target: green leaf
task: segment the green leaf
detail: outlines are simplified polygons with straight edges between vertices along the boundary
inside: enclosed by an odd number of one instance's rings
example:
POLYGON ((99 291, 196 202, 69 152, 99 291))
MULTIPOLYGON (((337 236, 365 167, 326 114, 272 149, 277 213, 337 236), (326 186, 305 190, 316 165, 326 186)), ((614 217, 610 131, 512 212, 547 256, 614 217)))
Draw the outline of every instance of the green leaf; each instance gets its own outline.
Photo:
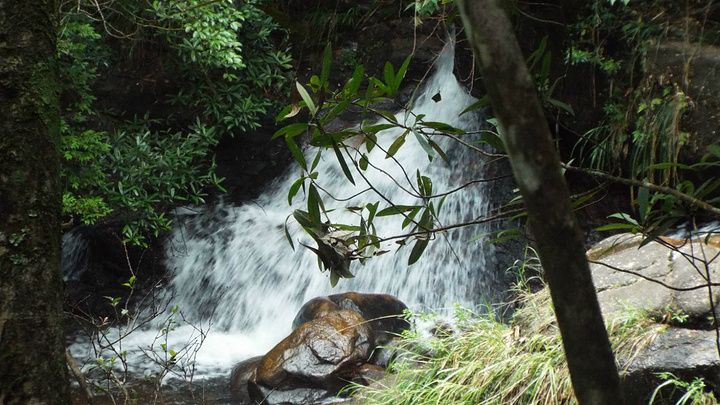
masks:
POLYGON ((355 183, 352 175, 349 169, 340 149, 336 143, 333 143, 333 149, 335 152, 338 161, 341 167, 343 172, 348 180, 354 185, 355 185, 355 183))
POLYGON ((422 121, 421 124, 426 127, 433 129, 437 131, 449 134, 462 135, 468 133, 464 130, 442 122, 426 121, 422 121))
POLYGON ((369 161, 366 155, 367 154, 363 154, 360 159, 358 163, 360 169, 364 171, 367 170, 369 163, 369 161))
POLYGON ((322 68, 320 80, 320 84, 321 88, 327 88, 328 81, 330 73, 330 69, 332 57, 332 46, 330 42, 328 42, 325 48, 324 52, 322 68))
POLYGON ((422 196, 425 197, 432 195, 432 181, 429 177, 420 175, 419 168, 416 173, 416 178, 419 191, 422 196))
POLYGON ((314 184, 310 184, 308 192, 307 207, 310 221, 315 225, 318 225, 322 223, 321 214, 321 210, 320 208, 322 201, 316 188, 314 184))
POLYGON ((620 219, 626 221, 626 222, 636 226, 640 225, 631 217, 627 214, 623 213, 616 213, 608 216, 608 218, 615 218, 620 219))
POLYGON ((672 227, 678 222, 680 221, 681 217, 676 217, 669 220, 661 222, 662 223, 657 224, 657 228, 648 234, 644 240, 640 243, 639 248, 640 248, 655 240, 662 235, 666 234, 668 230, 672 227))
POLYGON ((664 163, 660 163, 651 165, 646 168, 648 170, 663 170, 673 168, 686 169, 690 169, 690 166, 683 164, 679 163, 665 162, 664 163))
MULTIPOLYGON (((377 78, 371 77, 371 83, 373 83, 377 88, 381 89, 384 94, 388 94, 389 95, 391 91, 390 89, 387 85, 377 78)), ((372 98, 366 98, 365 102, 369 102, 372 98)))
POLYGON ((345 85, 342 92, 344 99, 348 100, 354 97, 361 85, 364 72, 364 69, 362 65, 358 65, 355 69, 352 76, 345 85))
POLYGON ((498 151, 505 153, 506 151, 504 143, 500 137, 496 134, 490 131, 483 131, 482 134, 483 140, 498 151))
MULTIPOLYGON (((392 112, 380 109, 376 109, 373 111, 381 115, 389 121, 395 124, 397 124, 397 119, 393 113, 392 112)), ((392 125, 389 128, 395 127, 392 125)))
POLYGON ((292 215, 299 225, 312 234, 315 235, 315 232, 313 232, 315 225, 310 218, 310 214, 304 211, 300 210, 294 210, 292 215))
POLYGON ((337 271, 339 276, 343 278, 354 278, 355 276, 348 270, 350 269, 343 266, 333 270, 337 271))
POLYGON ((539 84, 543 85, 548 79, 550 70, 552 57, 551 56, 551 52, 546 52, 543 56, 541 70, 539 76, 540 83, 539 84))
POLYGON ((391 97, 395 96, 393 89, 395 89, 395 75, 394 70, 390 62, 386 62, 384 66, 384 71, 383 69, 385 84, 386 84, 387 92, 391 97))
POLYGON ((395 205, 384 209, 379 212, 377 212, 376 216, 379 217, 389 216, 401 214, 405 212, 411 211, 415 209, 421 208, 421 206, 412 205, 412 206, 399 205, 395 205))
POLYGON ((381 131, 388 129, 394 128, 397 126, 393 124, 377 124, 375 125, 368 126, 362 128, 362 132, 366 134, 375 134, 381 131))
POLYGON ((429 238, 425 238, 421 239, 417 239, 410 254, 409 260, 408 261, 408 265, 412 265, 418 261, 424 251, 427 247, 429 242, 429 238))
POLYGON ((423 149, 427 154, 429 159, 432 161, 436 156, 435 151, 430 144, 428 139, 424 135, 419 133, 414 127, 412 130, 418 142, 423 149))
POLYGON ((405 228, 412 223, 416 215, 421 211, 423 207, 421 206, 417 206, 407 214, 401 226, 401 230, 405 228))
POLYGON ((525 234, 521 231, 517 229, 509 229, 504 231, 497 234, 497 237, 493 238, 488 241, 484 243, 484 246, 488 246, 494 244, 510 240, 520 239, 525 237, 525 234))
POLYGON ((302 151, 292 137, 285 136, 285 140, 287 145, 292 154, 303 169, 303 170, 307 171, 307 166, 302 151))
POLYGON ((467 113, 483 107, 489 104, 489 99, 487 95, 486 95, 472 104, 461 112, 460 115, 461 116, 467 113))
POLYGON ((332 271, 330 271, 330 284, 333 289, 337 284, 339 280, 339 276, 336 272, 332 271))
POLYGON ((288 114, 292 111, 295 106, 293 105, 287 105, 276 117, 276 122, 278 122, 282 121, 287 118, 288 114))
POLYGON ((352 100, 348 99, 342 101, 334 106, 330 111, 330 112, 325 115, 320 119, 320 123, 323 125, 329 122, 339 114, 346 110, 350 104, 352 100))
POLYGON ((377 144, 377 135, 374 133, 370 132, 365 134, 365 138, 364 142, 368 153, 372 151, 372 150, 377 144))
POLYGON ((424 210, 419 221, 417 225, 418 227, 423 229, 424 230, 428 230, 432 228, 434 223, 433 218, 431 215, 431 209, 429 208, 424 210))
POLYGON ((409 55, 398 70, 396 77, 397 86, 398 90, 404 78, 410 63, 412 55, 409 55))
POLYGON ((357 103, 363 106, 363 110, 361 114, 360 120, 361 122, 365 120, 369 106, 374 97, 376 82, 376 80, 370 80, 367 87, 365 91, 364 99, 358 100, 357 103))
POLYGON ((296 136, 302 133, 308 129, 309 125, 306 123, 294 123, 281 128, 270 138, 275 139, 281 136, 291 137, 291 138, 296 136))
POLYGON ((322 153, 322 149, 318 149, 315 157, 311 165, 311 169, 309 170, 314 170, 317 166, 319 163, 322 153))
POLYGON ((637 226, 635 225, 624 223, 614 223, 595 228, 594 230, 600 232, 598 231, 620 230, 633 230, 633 231, 637 229, 637 226))
POLYGON ((713 155, 718 158, 720 158, 720 145, 718 144, 712 144, 706 147, 707 151, 713 155))
POLYGON ((441 211, 446 199, 449 196, 447 195, 446 195, 442 197, 438 205, 437 211, 437 215, 439 215, 441 211))
POLYGON ((368 203, 365 207, 368 211, 369 213, 367 221, 370 225, 372 222, 376 215, 378 207, 379 207, 379 202, 373 203, 375 204, 368 203))
POLYGON ((287 216, 285 221, 284 230, 285 236, 289 243, 293 251, 295 251, 295 247, 291 236, 289 232, 288 225, 288 221, 290 217, 291 216, 287 216))
POLYGON ((310 141, 310 145, 325 148, 329 148, 336 144, 343 142, 346 139, 357 134, 353 130, 346 129, 336 132, 325 133, 316 128, 310 141))
POLYGON ((449 158, 446 154, 438 144, 432 140, 429 140, 429 143, 432 148, 439 154, 444 161, 448 163, 450 162, 449 158))
POLYGON ((536 65, 545 51, 546 46, 548 37, 546 35, 541 41, 536 50, 528 57, 526 61, 526 65, 528 65, 528 71, 533 71, 536 65))
POLYGON ((296 195, 299 191, 300 187, 304 185, 305 177, 300 177, 302 178, 297 179, 291 186, 288 193, 288 205, 292 205, 292 200, 296 195))
POLYGON ((305 88, 298 82, 296 82, 296 87, 301 97, 305 103, 313 117, 317 113, 317 109, 311 97, 305 88))
POLYGON ((702 198, 716 189, 720 186, 720 178, 715 179, 709 179, 698 188, 695 193, 694 197, 698 198, 702 198))
POLYGON ((394 141, 388 149, 386 156, 386 159, 394 156, 402 146, 405 142, 406 135, 407 135, 410 130, 411 129, 408 129, 394 141))
POLYGON ((334 224, 329 224, 326 226, 330 227, 335 228, 338 230, 340 230, 358 232, 362 231, 362 229, 360 226, 343 224, 338 224, 332 223, 334 224))

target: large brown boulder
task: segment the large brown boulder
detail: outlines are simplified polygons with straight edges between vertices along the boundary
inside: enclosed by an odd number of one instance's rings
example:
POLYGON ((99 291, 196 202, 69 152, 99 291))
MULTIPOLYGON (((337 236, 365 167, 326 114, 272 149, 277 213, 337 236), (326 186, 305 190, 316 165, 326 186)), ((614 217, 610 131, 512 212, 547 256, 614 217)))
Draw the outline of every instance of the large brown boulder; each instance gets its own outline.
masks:
POLYGON ((236 404, 244 405, 253 403, 248 392, 248 382, 251 377, 262 360, 263 356, 256 356, 242 361, 235 366, 232 371, 231 376, 230 388, 232 397, 236 404))
POLYGON ((357 311, 341 309, 330 313, 323 317, 304 323, 266 354, 262 359, 248 383, 249 395, 254 401, 268 405, 281 404, 311 404, 335 395, 352 380, 358 368, 368 361, 374 345, 371 329, 365 319, 357 311))
POLYGON ((375 343, 379 345, 385 344, 394 336, 410 328, 410 324, 402 315, 408 309, 406 305, 395 297, 387 294, 367 294, 352 292, 314 298, 303 305, 293 322, 292 328, 296 329, 306 322, 322 317, 341 309, 347 309, 355 311, 368 321, 375 337, 375 343))

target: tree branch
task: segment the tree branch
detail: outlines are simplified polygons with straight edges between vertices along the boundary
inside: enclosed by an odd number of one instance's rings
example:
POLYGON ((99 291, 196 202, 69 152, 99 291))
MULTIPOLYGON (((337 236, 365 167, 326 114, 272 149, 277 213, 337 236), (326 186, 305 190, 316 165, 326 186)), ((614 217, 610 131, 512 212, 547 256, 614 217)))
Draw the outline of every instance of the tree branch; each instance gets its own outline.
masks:
POLYGON ((702 209, 720 217, 720 209, 713 206, 706 202, 683 193, 673 188, 657 185, 646 181, 642 181, 614 176, 601 171, 576 167, 565 164, 560 164, 563 168, 570 171, 582 173, 605 179, 613 182, 636 187, 642 187, 652 191, 668 194, 676 197, 680 200, 688 203, 692 206, 702 209))

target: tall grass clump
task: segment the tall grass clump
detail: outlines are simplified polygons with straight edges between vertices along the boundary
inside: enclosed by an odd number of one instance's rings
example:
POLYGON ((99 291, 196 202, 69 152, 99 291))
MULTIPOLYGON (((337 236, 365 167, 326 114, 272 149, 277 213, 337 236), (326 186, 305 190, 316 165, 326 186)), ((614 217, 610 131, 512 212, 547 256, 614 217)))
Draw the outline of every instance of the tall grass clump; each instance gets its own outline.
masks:
MULTIPOLYGON (((466 310, 456 310, 456 333, 446 337, 406 336, 405 345, 391 369, 395 375, 370 387, 362 388, 358 394, 364 403, 380 405, 451 404, 483 405, 498 404, 528 404, 549 405, 577 403, 574 397, 560 337, 547 289, 534 294, 525 288, 516 292, 518 308, 509 323, 500 321, 492 313, 479 315, 466 310)), ((629 309, 607 317, 607 325, 613 347, 622 371, 642 348, 646 346, 663 326, 653 323, 650 317, 640 311, 629 309)))

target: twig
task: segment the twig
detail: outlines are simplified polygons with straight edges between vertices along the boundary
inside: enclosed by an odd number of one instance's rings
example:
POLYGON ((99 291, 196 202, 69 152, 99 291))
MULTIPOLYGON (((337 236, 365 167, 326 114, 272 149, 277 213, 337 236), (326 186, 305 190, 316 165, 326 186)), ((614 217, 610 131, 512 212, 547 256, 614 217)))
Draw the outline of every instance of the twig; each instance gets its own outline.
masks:
POLYGON ((565 169, 571 171, 588 174, 618 183, 638 187, 646 188, 649 190, 668 194, 676 197, 680 200, 688 203, 692 206, 705 210, 719 217, 720 217, 720 209, 713 206, 706 202, 683 193, 670 187, 660 186, 646 181, 642 181, 614 176, 601 171, 576 167, 565 164, 560 165, 565 169))
POLYGON ((67 363, 72 373, 81 387, 82 391, 87 403, 90 405, 94 404, 94 396, 88 385, 82 372, 79 368, 74 358, 66 346, 66 357, 67 363))

